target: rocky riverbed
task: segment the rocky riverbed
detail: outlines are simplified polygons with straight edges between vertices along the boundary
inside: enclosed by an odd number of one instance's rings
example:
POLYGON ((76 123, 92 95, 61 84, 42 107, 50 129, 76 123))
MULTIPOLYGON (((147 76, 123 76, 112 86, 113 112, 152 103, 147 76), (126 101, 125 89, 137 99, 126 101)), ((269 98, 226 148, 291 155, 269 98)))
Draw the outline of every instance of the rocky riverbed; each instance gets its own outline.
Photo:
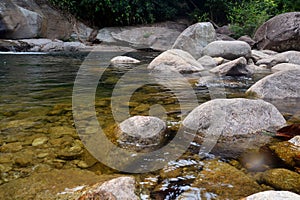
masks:
MULTIPOLYGON (((115 41, 127 41, 127 46, 138 49, 156 49, 164 52, 128 52, 125 57, 112 58, 118 54, 115 49, 104 59, 105 47, 111 50, 111 46, 103 46, 80 59, 48 54, 39 62, 33 62, 41 57, 35 57, 27 64, 15 58, 2 57, 0 81, 5 85, 1 86, 0 135, 0 196, 6 199, 175 199, 262 199, 267 195, 275 195, 274 199, 299 199, 300 173, 300 149, 298 132, 286 139, 275 137, 277 130, 287 125, 300 123, 300 108, 298 104, 300 97, 299 79, 300 67, 300 52, 292 46, 273 44, 277 47, 271 48, 272 41, 266 46, 276 51, 254 49, 245 41, 220 41, 214 27, 208 22, 196 24, 168 36, 166 40, 156 40, 165 30, 157 31, 158 35, 146 32, 155 28, 129 29, 109 33, 115 41), (113 144, 129 151, 134 162, 128 164, 128 158, 110 151, 111 160, 117 159, 125 169, 146 167, 139 163, 137 153, 148 153, 170 143, 181 132, 180 141, 190 141, 187 150, 177 158, 166 162, 163 168, 142 174, 126 173, 111 168, 98 161, 93 152, 89 152, 82 136, 76 132, 73 109, 71 102, 71 92, 76 73, 84 60, 94 75, 103 69, 105 74, 101 77, 95 102, 96 116, 104 132, 113 144), (133 91, 128 101, 128 94, 117 93, 118 104, 113 103, 112 93, 119 81, 126 86, 121 92, 133 91), (139 81, 145 81, 145 72, 152 77, 150 84, 142 85, 135 88, 139 81), (62 74, 57 65, 70 67, 67 75, 62 74), (16 75, 9 70, 14 67, 23 72, 16 75), (168 41, 167 45, 161 45, 163 41, 168 41), (66 93, 69 97, 61 99, 66 93), (126 75, 127 81, 121 78, 126 75), (192 102, 195 95, 196 103, 192 102), (26 83, 27 88, 21 87, 26 83), (125 112, 126 119, 122 120, 125 112), (38 71, 39 67, 45 71, 38 71)), ((57 40, 21 40, 4 42, 10 42, 24 45, 31 51, 71 51, 79 51, 83 43, 68 43, 57 40)), ((92 118, 94 114, 84 109, 79 116, 85 120, 85 133, 95 132, 92 118)), ((154 168, 164 159, 159 158, 148 161, 154 168)), ((170 148, 163 158, 176 152, 177 148, 170 148)), ((179 28, 173 24, 169 29, 179 28)), ((122 48, 123 54, 129 49, 122 48)))

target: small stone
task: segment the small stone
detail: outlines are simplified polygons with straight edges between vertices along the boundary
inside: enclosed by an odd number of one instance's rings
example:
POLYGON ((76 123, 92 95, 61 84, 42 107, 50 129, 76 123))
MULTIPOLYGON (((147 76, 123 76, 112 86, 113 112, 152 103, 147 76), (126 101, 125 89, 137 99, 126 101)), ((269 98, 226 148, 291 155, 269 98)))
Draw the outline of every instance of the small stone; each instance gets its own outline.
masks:
POLYGON ((12 170, 12 168, 11 164, 0 164, 0 172, 2 173, 6 173, 12 170))
POLYGON ((89 168, 90 167, 87 163, 83 161, 79 161, 77 164, 77 166, 83 169, 89 168))
POLYGON ((300 136, 295 136, 295 137, 289 140, 288 142, 289 142, 294 145, 298 147, 300 147, 300 136))
POLYGON ((208 56, 204 56, 199 59, 198 60, 199 63, 205 68, 213 68, 217 66, 217 62, 212 57, 208 56))
POLYGON ((14 142, 16 143, 10 143, 4 144, 4 145, 0 147, 0 152, 8 153, 10 152, 12 153, 20 151, 23 148, 22 143, 18 142, 14 142))
POLYGON ((42 137, 34 139, 33 143, 32 141, 32 146, 36 147, 47 143, 49 139, 48 137, 42 137))
POLYGON ((221 57, 215 57, 213 58, 214 60, 217 64, 218 65, 222 64, 223 63, 225 59, 221 57))
POLYGON ((49 156, 49 153, 41 153, 37 155, 38 156, 36 157, 41 159, 46 157, 49 156))

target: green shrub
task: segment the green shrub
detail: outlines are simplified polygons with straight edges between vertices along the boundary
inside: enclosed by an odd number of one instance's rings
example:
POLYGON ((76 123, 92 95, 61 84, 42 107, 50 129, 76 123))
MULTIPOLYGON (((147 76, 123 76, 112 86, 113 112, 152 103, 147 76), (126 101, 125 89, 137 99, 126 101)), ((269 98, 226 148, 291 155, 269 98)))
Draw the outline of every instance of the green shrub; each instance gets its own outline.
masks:
POLYGON ((78 18, 88 23, 89 25, 98 27, 113 26, 120 26, 136 24, 152 23, 157 21, 164 20, 168 20, 173 19, 187 12, 188 7, 184 0, 175 1, 171 0, 49 0, 53 5, 61 9, 69 12, 74 15, 78 18))
POLYGON ((238 38, 239 37, 243 35, 246 35, 253 36, 253 35, 258 27, 260 26, 267 20, 271 17, 271 10, 275 9, 276 5, 273 1, 269 0, 252 0, 246 1, 248 0, 243 0, 240 2, 236 2, 232 3, 229 9, 228 19, 230 20, 230 25, 231 29, 234 33, 234 37, 238 38))

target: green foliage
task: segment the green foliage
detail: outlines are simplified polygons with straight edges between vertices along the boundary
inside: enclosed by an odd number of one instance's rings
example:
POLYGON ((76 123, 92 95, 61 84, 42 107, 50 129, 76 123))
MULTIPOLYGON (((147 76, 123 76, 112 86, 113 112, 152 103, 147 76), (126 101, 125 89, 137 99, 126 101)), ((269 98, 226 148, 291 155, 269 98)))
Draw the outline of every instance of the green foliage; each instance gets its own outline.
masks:
POLYGON ((240 0, 242 1, 237 1, 230 3, 229 10, 228 18, 231 24, 231 28, 235 35, 233 35, 237 38, 243 35, 253 36, 256 30, 266 21, 270 18, 281 13, 295 11, 300 10, 300 0, 253 0, 240 0))
POLYGON ((161 20, 167 20, 176 18, 176 16, 180 15, 187 10, 187 7, 184 0, 179 1, 165 0, 49 0, 53 5, 63 10, 65 10, 76 16, 78 18, 89 23, 89 25, 100 27, 111 26, 129 25, 134 24, 148 23, 152 23, 161 20))
POLYGON ((47 0, 53 5, 73 15, 87 23, 88 25, 97 27, 118 26, 151 23, 161 21, 172 20, 184 16, 190 16, 193 21, 212 21, 219 25, 230 23, 234 32, 236 37, 247 34, 251 36, 257 28, 264 22, 271 17, 284 12, 296 11, 300 11, 300 0, 214 0, 47 0))

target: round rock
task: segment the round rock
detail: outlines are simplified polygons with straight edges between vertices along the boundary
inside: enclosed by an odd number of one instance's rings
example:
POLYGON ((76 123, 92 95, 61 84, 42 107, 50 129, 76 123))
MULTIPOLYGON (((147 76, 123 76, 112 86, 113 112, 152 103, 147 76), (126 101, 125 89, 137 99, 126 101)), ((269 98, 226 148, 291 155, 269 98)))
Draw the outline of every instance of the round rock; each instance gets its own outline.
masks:
POLYGON ((277 109, 276 107, 269 103, 262 100, 254 100, 238 98, 236 99, 218 99, 212 100, 202 104, 196 108, 184 119, 183 124, 186 127, 190 129, 195 130, 199 133, 209 134, 214 133, 214 129, 215 130, 221 131, 223 136, 245 135, 256 132, 264 130, 273 130, 281 127, 285 125, 286 121, 277 109))
POLYGON ((138 151, 146 150, 155 148, 160 147, 163 143, 166 137, 166 126, 165 122, 160 119, 156 117, 148 116, 134 116, 124 121, 119 125, 118 130, 118 143, 123 147, 138 151))
POLYGON ((213 57, 223 57, 223 58, 231 60, 243 57, 249 58, 251 55, 251 48, 249 44, 245 42, 241 41, 215 41, 213 42, 212 42, 205 47, 202 52, 202 55, 207 55, 213 57))
POLYGON ((287 191, 263 191, 265 192, 260 192, 247 197, 243 200, 300 200, 300 195, 287 191))

